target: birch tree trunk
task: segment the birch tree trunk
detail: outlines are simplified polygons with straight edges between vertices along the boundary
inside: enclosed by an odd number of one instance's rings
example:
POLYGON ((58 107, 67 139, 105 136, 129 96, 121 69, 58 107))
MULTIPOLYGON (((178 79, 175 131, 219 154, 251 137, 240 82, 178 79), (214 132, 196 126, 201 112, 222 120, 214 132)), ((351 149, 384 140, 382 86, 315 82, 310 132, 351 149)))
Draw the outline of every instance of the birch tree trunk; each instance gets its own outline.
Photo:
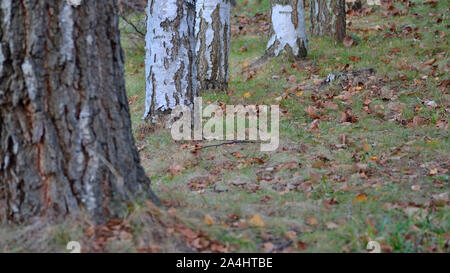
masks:
POLYGON ((83 209, 99 221, 107 217, 120 215, 127 203, 142 195, 157 200, 150 189, 150 182, 140 164, 139 156, 134 144, 123 74, 123 58, 119 34, 116 2, 108 0, 85 1, 37 0, 18 1, 14 0, 0 0, 0 219, 18 222, 29 222, 34 216, 60 217, 83 209))
POLYGON ((231 5, 230 0, 197 0, 196 7, 196 24, 195 28, 196 42, 196 58, 199 84, 201 90, 210 89, 217 89, 226 91, 228 87, 228 81, 229 77, 228 70, 228 65, 230 38, 230 15, 231 5))
POLYGON ((154 117, 162 113, 169 112, 177 105, 185 105, 192 106, 193 100, 197 95, 197 73, 195 63, 195 36, 194 32, 195 24, 195 0, 149 0, 147 9, 148 17, 146 41, 146 58, 145 62, 146 70, 146 107, 144 117, 154 117))
POLYGON ((345 4, 345 0, 311 0, 311 31, 312 35, 321 36, 327 36, 331 37, 335 39, 339 42, 342 42, 346 35, 346 19, 345 4))
POLYGON ((272 0, 271 3, 270 14, 271 22, 270 39, 268 43, 265 55, 268 56, 278 56, 282 52, 286 52, 296 58, 302 58, 307 56, 307 40, 305 26, 305 21, 304 4, 303 0, 272 0))

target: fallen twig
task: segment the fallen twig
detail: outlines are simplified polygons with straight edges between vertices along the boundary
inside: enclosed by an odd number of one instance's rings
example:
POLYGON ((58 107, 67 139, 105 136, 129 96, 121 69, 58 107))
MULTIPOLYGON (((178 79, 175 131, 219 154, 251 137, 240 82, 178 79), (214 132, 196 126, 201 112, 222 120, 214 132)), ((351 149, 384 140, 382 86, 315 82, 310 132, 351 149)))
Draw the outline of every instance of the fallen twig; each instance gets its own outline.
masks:
POLYGON ((207 148, 223 146, 224 145, 240 144, 247 143, 259 143, 258 141, 254 141, 240 140, 236 140, 232 141, 224 142, 222 143, 209 145, 196 148, 193 150, 199 150, 207 148))

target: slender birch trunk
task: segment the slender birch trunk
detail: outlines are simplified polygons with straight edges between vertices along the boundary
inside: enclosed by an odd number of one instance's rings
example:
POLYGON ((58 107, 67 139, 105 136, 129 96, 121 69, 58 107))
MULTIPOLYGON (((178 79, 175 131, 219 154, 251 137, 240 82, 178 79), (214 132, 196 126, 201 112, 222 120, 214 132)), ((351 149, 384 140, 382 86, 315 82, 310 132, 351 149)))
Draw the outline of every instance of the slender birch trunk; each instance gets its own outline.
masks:
POLYGON ((271 3, 270 13, 271 23, 270 38, 267 47, 265 56, 277 56, 282 52, 286 52, 296 58, 304 58, 307 54, 307 40, 305 26, 305 21, 304 4, 303 0, 272 0, 271 3))
POLYGON ((146 71, 146 107, 144 117, 154 117, 161 113, 169 112, 177 105, 193 105, 193 98, 197 96, 197 74, 195 64, 195 36, 194 32, 195 24, 195 0, 149 0, 147 9, 148 17, 146 41, 146 57, 145 61, 146 71))
POLYGON ((196 37, 196 57, 199 85, 202 90, 210 89, 227 90, 229 75, 228 69, 230 37, 230 13, 231 5, 230 0, 197 0, 196 7, 196 25, 195 29, 196 37))
POLYGON ((346 35, 346 19, 345 4, 345 0, 311 0, 311 31, 312 35, 319 36, 327 36, 331 37, 335 39, 339 42, 342 42, 346 35))

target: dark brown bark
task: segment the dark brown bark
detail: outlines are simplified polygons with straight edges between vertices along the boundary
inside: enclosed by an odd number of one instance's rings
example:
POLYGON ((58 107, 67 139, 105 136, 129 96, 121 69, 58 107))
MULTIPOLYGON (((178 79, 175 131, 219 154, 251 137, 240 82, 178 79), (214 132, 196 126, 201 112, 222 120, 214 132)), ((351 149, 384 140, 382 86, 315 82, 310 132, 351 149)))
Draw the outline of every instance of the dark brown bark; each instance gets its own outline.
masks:
POLYGON ((346 19, 345 4, 345 0, 311 0, 310 8, 311 20, 311 34, 317 36, 327 36, 331 37, 335 39, 339 42, 342 42, 346 35, 346 19))
POLYGON ((36 216, 60 217, 84 209, 97 220, 102 220, 109 216, 116 216, 123 212, 127 202, 142 196, 158 202, 150 188, 150 182, 140 164, 139 156, 134 144, 123 74, 123 58, 118 27, 117 6, 116 1, 105 0, 83 1, 78 6, 76 1, 46 0, 0 0, 0 23, 0 217, 16 222, 28 221, 36 216))

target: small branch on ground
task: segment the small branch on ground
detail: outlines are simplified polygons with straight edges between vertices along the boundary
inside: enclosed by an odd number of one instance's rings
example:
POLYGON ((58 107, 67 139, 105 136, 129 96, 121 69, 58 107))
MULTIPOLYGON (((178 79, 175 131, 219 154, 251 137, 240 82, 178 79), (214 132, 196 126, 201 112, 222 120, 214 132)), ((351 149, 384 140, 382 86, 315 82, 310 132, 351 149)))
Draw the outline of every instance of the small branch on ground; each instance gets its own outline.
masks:
POLYGON ((193 150, 199 150, 213 147, 217 147, 227 145, 237 144, 252 143, 261 143, 257 141, 256 141, 236 140, 233 141, 225 142, 222 143, 209 145, 196 148, 193 150))

